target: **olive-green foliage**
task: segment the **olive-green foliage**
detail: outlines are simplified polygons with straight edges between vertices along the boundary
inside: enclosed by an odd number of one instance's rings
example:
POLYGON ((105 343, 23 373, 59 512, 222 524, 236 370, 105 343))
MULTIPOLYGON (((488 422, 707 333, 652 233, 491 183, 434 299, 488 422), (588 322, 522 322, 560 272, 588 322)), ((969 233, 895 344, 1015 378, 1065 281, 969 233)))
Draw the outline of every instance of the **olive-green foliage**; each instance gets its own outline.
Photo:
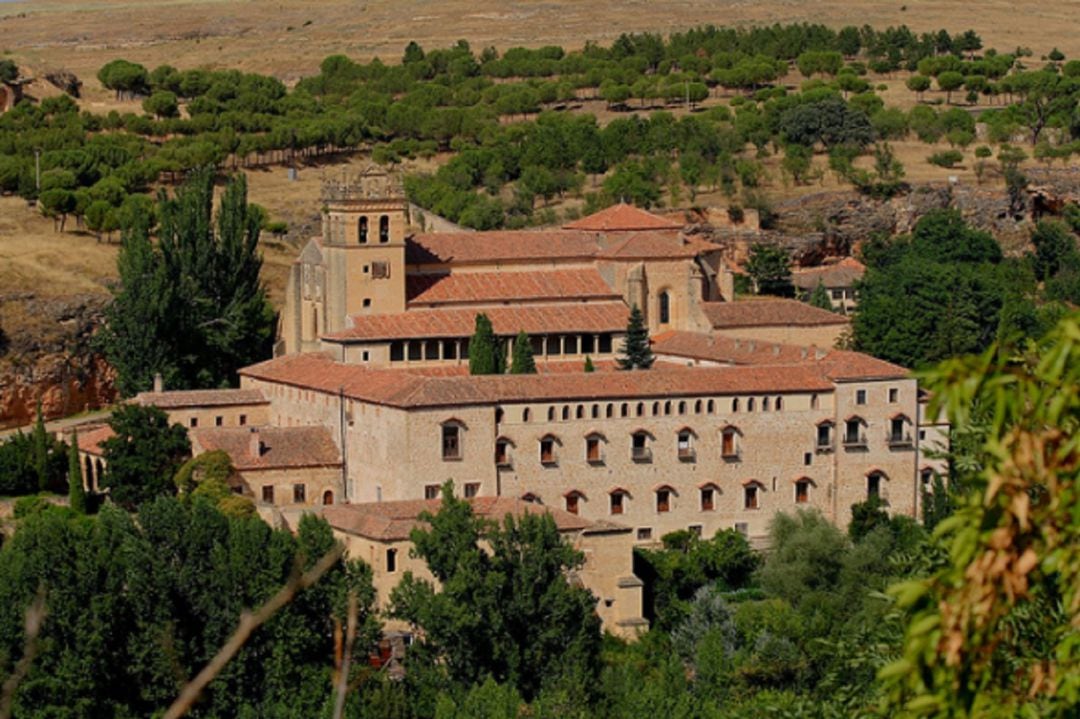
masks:
POLYGON ((43 428, 40 432, 36 430, 29 434, 18 432, 0 443, 0 496, 14 496, 36 493, 45 489, 52 491, 66 491, 67 483, 68 449, 66 445, 45 432, 43 428))
POLYGON ((177 492, 172 480, 177 470, 190 455, 191 448, 186 429, 178 424, 169 424, 168 415, 157 407, 127 404, 117 407, 108 422, 115 434, 103 443, 106 470, 100 484, 107 490, 112 501, 127 507, 136 507, 159 496, 177 492))
POLYGON ((993 348, 984 354, 946 362, 926 378, 934 397, 929 412, 944 410, 953 426, 968 427, 986 406, 982 462, 962 471, 962 482, 968 489, 954 515, 938 525, 936 533, 949 549, 948 558, 926 578, 898 585, 891 591, 907 614, 903 653, 879 675, 889 690, 885 713, 902 716, 1065 717, 1074 715, 1080 683, 1080 640, 1075 629, 1080 618, 1080 520, 1080 494, 1078 490, 1080 399, 1075 389, 1080 380, 1080 324, 1075 313, 1063 319, 1051 334, 1021 353, 1010 347, 993 348))
POLYGON ((255 511, 254 503, 247 497, 233 492, 229 483, 234 477, 236 471, 228 454, 220 449, 203 453, 185 462, 177 471, 173 480, 180 495, 187 500, 207 499, 220 511, 228 516, 236 517, 253 515, 255 511))
POLYGON ((393 615, 420 627, 424 638, 410 650, 410 660, 435 672, 444 672, 451 681, 467 687, 490 678, 515 687, 526 701, 535 698, 543 688, 566 687, 584 701, 592 694, 599 666, 600 630, 594 607, 596 599, 588 590, 568 584, 565 573, 580 567, 584 557, 563 541, 550 515, 529 513, 515 519, 509 515, 499 524, 490 524, 474 516, 468 502, 455 499, 447 482, 439 512, 427 518, 431 529, 415 529, 411 536, 416 552, 441 585, 438 589, 408 572, 391 594, 393 615))
POLYGON ((148 222, 142 217, 125 232, 118 262, 120 285, 107 312, 108 320, 97 341, 117 373, 119 388, 126 396, 150 388, 154 373, 161 373, 170 388, 222 387, 237 382, 237 369, 270 356, 274 332, 275 316, 259 277, 262 262, 257 247, 263 211, 246 200, 246 183, 241 175, 227 183, 215 217, 213 210, 213 173, 205 170, 195 174, 171 199, 162 194, 157 198, 161 226, 155 243, 150 236, 148 222))
POLYGON ((775 295, 788 297, 794 295, 794 288, 791 279, 790 256, 787 250, 782 246, 757 243, 750 247, 749 259, 746 264, 746 271, 753 280, 759 294, 775 295))
POLYGON ((828 291, 820 280, 817 285, 810 294, 807 300, 808 304, 814 307, 830 311, 834 310, 828 291))
POLYGON ((68 453, 68 483, 69 487, 68 491, 69 503, 72 510, 80 514, 85 514, 88 510, 86 494, 83 483, 81 462, 79 458, 77 432, 73 432, 72 439, 68 453))
POLYGON ((535 374, 537 370, 531 344, 528 335, 522 330, 515 339, 512 354, 511 364, 509 374, 535 374))
MULTIPOLYGON (((245 609, 257 606, 280 588, 297 566, 308 568, 334 545, 329 525, 309 515, 301 519, 297 534, 271 528, 257 518, 231 520, 203 501, 186 505, 172 498, 160 498, 143 506, 136 518, 110 505, 92 518, 53 508, 23 518, 14 537, 0 549, 0 655, 14 662, 23 654, 24 612, 40 589, 48 613, 41 629, 37 655, 14 695, 14 716, 64 717, 99 716, 133 717, 159 715, 175 697, 186 678, 194 676, 226 641, 245 609)), ((206 690, 191 716, 212 717, 320 717, 331 698, 331 675, 334 657, 333 620, 344 618, 347 591, 356 590, 360 611, 354 662, 362 667, 376 630, 371 609, 374 597, 369 567, 357 562, 339 562, 315 585, 299 594, 253 635, 206 690)))

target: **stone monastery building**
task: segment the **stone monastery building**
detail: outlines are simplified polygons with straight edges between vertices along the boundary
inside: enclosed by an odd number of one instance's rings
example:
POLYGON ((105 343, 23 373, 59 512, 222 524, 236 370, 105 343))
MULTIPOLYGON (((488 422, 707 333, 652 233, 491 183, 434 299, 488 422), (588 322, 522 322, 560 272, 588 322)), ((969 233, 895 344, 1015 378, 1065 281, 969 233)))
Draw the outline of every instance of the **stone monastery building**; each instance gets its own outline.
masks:
MULTIPOLYGON (((427 574, 408 554, 408 534, 447 481, 485 517, 545 511, 587 558, 580 579, 595 592, 606 628, 629 635, 642 625, 641 583, 632 573, 632 546, 680 529, 707 536, 733 528, 760 543, 774 514, 813 506, 840 525, 848 523, 851 505, 878 494, 895 513, 917 515, 922 487, 940 467, 925 451, 943 440, 944 430, 924 418, 917 383, 907 370, 859 353, 833 349, 848 319, 792 300, 736 300, 720 247, 686 232, 683 223, 620 204, 555 230, 413 233, 409 205, 393 178, 371 171, 350 182, 325 185, 323 235, 309 242, 292 268, 275 358, 242 370, 239 390, 144 393, 136 401, 161 407, 189 428, 195 453, 218 449, 229 453, 237 470, 235 489, 251 497, 270 521, 291 525, 300 511, 322 511, 353 554, 372 564, 381 602, 405 569, 427 574), (527 334, 539 367, 536 375, 469 376, 467 344, 479 312, 486 313, 508 350, 520 331, 527 334), (614 366, 632 305, 642 307, 657 359, 651 370, 619 371, 614 366), (583 371, 588 356, 598 371, 583 371)), ((89 484, 101 472, 100 435, 80 435, 89 484)))

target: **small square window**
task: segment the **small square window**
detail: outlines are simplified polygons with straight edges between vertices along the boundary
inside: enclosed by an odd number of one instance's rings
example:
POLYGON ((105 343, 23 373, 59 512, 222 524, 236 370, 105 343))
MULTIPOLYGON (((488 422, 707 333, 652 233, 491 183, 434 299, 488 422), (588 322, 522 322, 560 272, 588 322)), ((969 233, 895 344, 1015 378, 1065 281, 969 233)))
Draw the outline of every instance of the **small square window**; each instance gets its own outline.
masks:
POLYGON ((198 418, 196 417, 191 417, 189 423, 190 428, 194 428, 198 427, 198 418))
POLYGON ((888 399, 889 403, 894 403, 898 402, 898 395, 899 393, 897 388, 890 388, 888 391, 888 399))
POLYGON ((652 529, 647 527, 642 528, 637 528, 637 541, 646 541, 651 540, 652 536, 652 529))
POLYGON ((219 427, 224 425, 223 424, 223 417, 221 416, 216 416, 215 419, 215 425, 219 427))
POLYGON ((363 351, 362 354, 362 361, 364 362, 368 362, 370 358, 370 356, 369 351, 363 351))
POLYGON ((699 524, 695 524, 693 525, 689 525, 688 530, 690 534, 696 537, 701 538, 703 530, 703 526, 699 524))
POLYGON ((439 499, 441 488, 439 484, 430 484, 425 486, 424 491, 424 498, 427 500, 439 499))
POLYGON ((301 504, 306 502, 306 484, 301 483, 293 485, 293 499, 294 503, 301 504))
POLYGON ((371 306, 371 299, 369 298, 364 298, 362 302, 362 306, 365 308, 370 308, 371 306))
POLYGON ((262 501, 269 504, 274 504, 274 485, 262 485, 261 491, 262 501))
POLYGON ((474 498, 479 495, 480 483, 476 482, 471 482, 469 483, 465 483, 464 488, 464 498, 474 498))

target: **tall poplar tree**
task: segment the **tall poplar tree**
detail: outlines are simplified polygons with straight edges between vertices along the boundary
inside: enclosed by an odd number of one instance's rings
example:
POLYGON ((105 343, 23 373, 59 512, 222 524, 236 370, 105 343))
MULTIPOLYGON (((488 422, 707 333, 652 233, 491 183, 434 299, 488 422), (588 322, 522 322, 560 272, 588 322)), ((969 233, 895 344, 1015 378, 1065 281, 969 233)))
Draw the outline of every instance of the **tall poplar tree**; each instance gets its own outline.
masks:
POLYGON ((485 314, 481 313, 476 316, 475 332, 470 340, 469 349, 469 369, 471 375, 502 374, 504 362, 498 339, 494 333, 491 321, 485 314))
POLYGON ((270 356, 274 334, 275 316, 259 278, 262 261, 257 249, 263 210, 247 203, 246 182, 241 175, 230 180, 224 189, 216 216, 213 211, 214 172, 206 168, 195 173, 170 199, 162 192, 157 199, 160 228, 157 246, 151 240, 147 218, 139 217, 125 230, 118 265, 120 284, 107 314, 107 325, 101 336, 101 347, 112 365, 117 368, 120 391, 127 396, 151 387, 153 375, 159 371, 171 388, 208 388, 235 384, 237 369, 270 356))
POLYGON ((535 374, 537 370, 531 344, 528 336, 524 331, 520 331, 515 341, 513 347, 510 374, 535 374))
POLYGON ((69 485, 69 500, 72 510, 84 515, 87 511, 86 495, 83 484, 80 462, 78 452, 78 443, 77 430, 72 435, 69 451, 68 481, 69 485))

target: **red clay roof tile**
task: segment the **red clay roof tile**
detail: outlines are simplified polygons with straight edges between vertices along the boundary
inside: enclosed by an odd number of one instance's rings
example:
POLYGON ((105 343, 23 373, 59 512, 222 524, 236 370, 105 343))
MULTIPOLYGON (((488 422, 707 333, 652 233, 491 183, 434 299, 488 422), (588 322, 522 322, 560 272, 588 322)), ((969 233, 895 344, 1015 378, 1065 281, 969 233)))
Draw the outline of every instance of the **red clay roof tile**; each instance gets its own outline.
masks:
POLYGON ((406 260, 409 264, 459 264, 535 260, 587 260, 595 256, 599 249, 599 242, 596 235, 584 232, 559 230, 523 230, 509 231, 422 233, 407 239, 406 260))
POLYGON ((174 409, 192 407, 228 406, 239 405, 266 404, 269 403, 262 394, 254 390, 238 389, 219 389, 215 390, 187 390, 167 391, 159 393, 151 392, 142 392, 133 399, 136 403, 145 406, 154 406, 164 409, 174 409))
MULTIPOLYGON (((521 331, 532 334, 580 332, 604 333, 624 331, 630 313, 623 302, 605 301, 559 305, 528 305, 484 308, 483 312, 488 316, 497 335, 512 336, 521 331)), ((403 313, 353 316, 351 327, 324 337, 329 340, 341 342, 370 341, 421 338, 461 338, 470 336, 475 332, 476 309, 454 308, 450 309, 424 309, 410 310, 403 313)))
POLYGON ((790 299, 762 299, 727 302, 712 302, 702 303, 702 310, 713 327, 717 329, 762 326, 816 326, 843 325, 849 322, 847 318, 830 311, 817 308, 806 303, 790 299))
POLYGON ((466 272, 446 274, 410 274, 406 279, 407 303, 411 307, 490 302, 513 302, 520 303, 550 300, 565 302, 584 299, 615 299, 619 297, 594 268, 583 268, 533 272, 466 272))
POLYGON ((793 284, 797 287, 808 290, 813 290, 820 283, 826 288, 848 288, 853 286, 856 281, 862 279, 866 269, 864 265, 856 259, 851 257, 846 257, 836 263, 809 268, 795 270, 792 274, 793 284))
POLYGON ((680 223, 664 217, 659 216, 625 203, 619 203, 577 220, 563 225, 564 229, 572 230, 601 231, 607 232, 644 230, 681 229, 684 223, 680 223))
POLYGON ((242 471, 308 467, 341 466, 341 455, 326 427, 318 426, 290 427, 267 427, 260 427, 191 429, 190 433, 193 443, 199 446, 203 452, 222 450, 228 454, 235 468, 242 471))

